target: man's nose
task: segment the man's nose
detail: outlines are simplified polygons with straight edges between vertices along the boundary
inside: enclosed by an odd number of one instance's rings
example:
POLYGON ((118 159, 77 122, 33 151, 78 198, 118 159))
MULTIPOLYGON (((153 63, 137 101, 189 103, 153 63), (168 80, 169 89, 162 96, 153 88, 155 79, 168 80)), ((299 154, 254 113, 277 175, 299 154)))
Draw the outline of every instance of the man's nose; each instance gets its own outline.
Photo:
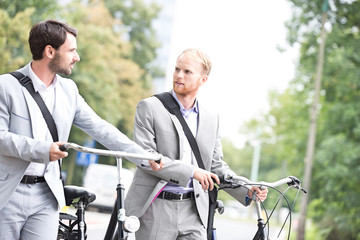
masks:
POLYGON ((80 57, 78 53, 76 52, 75 51, 74 61, 78 62, 79 60, 80 62, 80 57))
POLYGON ((179 78, 183 78, 184 74, 183 71, 178 71, 176 75, 178 79, 179 78))

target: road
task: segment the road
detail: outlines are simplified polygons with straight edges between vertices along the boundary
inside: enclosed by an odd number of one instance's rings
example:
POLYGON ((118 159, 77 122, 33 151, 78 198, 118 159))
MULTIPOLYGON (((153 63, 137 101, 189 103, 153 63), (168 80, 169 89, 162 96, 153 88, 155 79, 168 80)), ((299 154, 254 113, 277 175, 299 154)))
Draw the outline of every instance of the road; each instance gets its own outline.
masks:
MULTIPOLYGON (((216 215, 214 225, 217 229, 217 240, 247 240, 252 239, 256 231, 257 225, 256 227, 257 221, 253 219, 241 220, 227 216, 216 215)), ((104 237, 108 223, 110 218, 110 214, 91 211, 87 211, 86 216, 88 240, 102 240, 104 237)))

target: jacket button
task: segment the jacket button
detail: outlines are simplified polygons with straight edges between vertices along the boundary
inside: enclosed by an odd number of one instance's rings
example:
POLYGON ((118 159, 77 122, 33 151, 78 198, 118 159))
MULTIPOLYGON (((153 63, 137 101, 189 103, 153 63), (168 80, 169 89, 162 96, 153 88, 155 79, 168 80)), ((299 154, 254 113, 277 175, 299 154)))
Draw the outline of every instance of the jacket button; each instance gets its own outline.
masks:
POLYGON ((196 194, 196 198, 198 198, 200 195, 201 194, 196 194))

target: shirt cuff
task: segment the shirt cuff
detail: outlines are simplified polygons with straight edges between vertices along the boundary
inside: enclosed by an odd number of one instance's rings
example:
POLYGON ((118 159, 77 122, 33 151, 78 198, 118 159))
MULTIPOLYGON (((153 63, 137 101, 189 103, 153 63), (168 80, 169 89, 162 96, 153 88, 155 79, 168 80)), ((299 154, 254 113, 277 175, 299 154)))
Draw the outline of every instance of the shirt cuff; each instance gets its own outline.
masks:
POLYGON ((247 195, 245 199, 246 206, 247 205, 249 205, 251 201, 251 198, 247 195))

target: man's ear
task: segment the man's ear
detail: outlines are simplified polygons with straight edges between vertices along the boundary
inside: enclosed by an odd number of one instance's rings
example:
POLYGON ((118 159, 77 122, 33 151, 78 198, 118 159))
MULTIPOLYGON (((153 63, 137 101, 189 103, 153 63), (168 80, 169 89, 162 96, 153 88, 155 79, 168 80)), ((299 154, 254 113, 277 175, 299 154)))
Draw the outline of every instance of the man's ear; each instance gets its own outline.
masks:
POLYGON ((44 50, 44 57, 51 59, 55 56, 55 50, 52 46, 48 45, 47 45, 44 50))
POLYGON ((206 75, 205 74, 202 78, 202 84, 205 84, 207 81, 208 80, 208 76, 206 75))

